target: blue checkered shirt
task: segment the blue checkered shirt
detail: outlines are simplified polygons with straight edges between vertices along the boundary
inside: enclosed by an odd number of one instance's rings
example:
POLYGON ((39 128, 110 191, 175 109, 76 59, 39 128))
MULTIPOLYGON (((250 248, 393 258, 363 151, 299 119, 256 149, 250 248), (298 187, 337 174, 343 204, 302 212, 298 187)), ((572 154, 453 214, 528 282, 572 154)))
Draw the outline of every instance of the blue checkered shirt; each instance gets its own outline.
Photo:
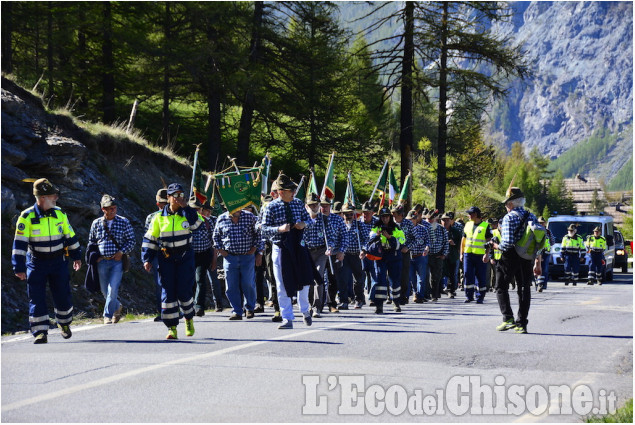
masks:
POLYGON ((458 222, 453 222, 455 223, 451 226, 457 228, 462 234, 465 226, 458 222))
POLYGON ((116 215, 111 224, 109 231, 112 236, 111 239, 105 229, 106 223, 104 217, 97 218, 92 223, 89 235, 89 242, 98 244, 99 250, 102 256, 107 257, 111 257, 119 251, 125 254, 129 254, 133 249, 135 242, 135 237, 133 229, 128 219, 122 216, 116 215), (118 248, 112 240, 112 237, 116 240, 120 248, 118 248))
POLYGON ((404 246, 411 250, 413 245, 415 244, 415 236, 413 232, 414 228, 414 224, 408 219, 404 218, 398 225, 403 232, 404 232, 405 240, 404 246))
POLYGON ((430 255, 442 255, 447 256, 449 253, 449 246, 448 233, 446 229, 440 224, 436 223, 434 227, 431 223, 430 226, 430 255))
POLYGON ((501 241, 499 245, 499 250, 505 252, 513 248, 516 242, 523 236, 520 228, 524 218, 528 215, 527 221, 534 220, 532 221, 537 222, 537 218, 531 213, 520 207, 518 207, 513 209, 503 217, 500 223, 501 237, 501 241))
POLYGON ((350 225, 345 223, 346 231, 349 243, 345 253, 350 254, 359 254, 362 248, 366 246, 371 228, 372 228, 370 224, 366 224, 357 220, 351 223, 350 225), (361 242, 361 247, 360 244, 360 240, 361 242))
POLYGON ((412 255, 422 255, 424 252, 426 247, 430 246, 430 227, 429 223, 425 222, 421 222, 421 223, 413 227, 414 243, 410 248, 412 255))
POLYGON ((149 214, 146 218, 144 226, 144 235, 146 234, 152 221, 154 217, 162 212, 162 208, 158 210, 149 214))
POLYGON ((328 243, 328 247, 334 252, 345 252, 349 244, 348 236, 344 220, 339 216, 335 214, 329 214, 328 218, 319 212, 316 219, 308 225, 304 233, 304 241, 308 248, 317 248, 325 245, 324 234, 325 230, 328 243))
POLYGON ((296 198, 288 203, 292 216, 290 222, 287 219, 285 203, 279 198, 269 203, 266 209, 262 220, 261 227, 262 235, 273 243, 281 242, 281 233, 278 232, 278 228, 285 224, 295 224, 301 222, 307 223, 307 227, 313 221, 306 210, 303 202, 296 198))
POLYGON ((204 222, 197 229, 192 232, 192 246, 195 253, 203 252, 211 249, 213 244, 214 223, 211 218, 207 218, 199 214, 199 219, 204 222))
POLYGON ((260 233, 256 227, 257 217, 249 211, 242 210, 239 219, 237 223, 232 223, 230 212, 225 212, 218 217, 213 233, 213 238, 214 248, 218 249, 225 250, 232 254, 245 254, 255 246, 260 252, 263 248, 260 233))

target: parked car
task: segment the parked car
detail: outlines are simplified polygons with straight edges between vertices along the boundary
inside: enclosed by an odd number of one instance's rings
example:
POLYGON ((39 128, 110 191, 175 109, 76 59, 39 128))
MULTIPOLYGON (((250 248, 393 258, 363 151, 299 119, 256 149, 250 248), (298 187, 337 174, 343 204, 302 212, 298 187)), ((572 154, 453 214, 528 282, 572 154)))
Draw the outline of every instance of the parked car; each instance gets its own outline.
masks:
POLYGON ((614 268, 621 268, 622 273, 628 273, 628 256, 627 252, 625 248, 625 242, 623 236, 620 231, 614 230, 615 251, 615 255, 614 268))
MULTIPOLYGON (((564 262, 560 255, 562 237, 567 234, 567 227, 571 224, 577 224, 577 232, 585 241, 587 236, 593 234, 593 229, 598 225, 601 229, 601 235, 605 237, 608 249, 605 252, 605 259, 606 263, 602 275, 602 281, 612 281, 613 277, 613 272, 615 252, 613 217, 601 215, 597 216, 586 215, 582 216, 574 215, 564 215, 551 217, 548 222, 547 226, 552 233, 556 242, 551 248, 551 262, 549 266, 549 270, 550 280, 564 276, 564 262)), ((582 279, 587 277, 590 261, 590 254, 587 253, 581 260, 579 276, 582 279)))

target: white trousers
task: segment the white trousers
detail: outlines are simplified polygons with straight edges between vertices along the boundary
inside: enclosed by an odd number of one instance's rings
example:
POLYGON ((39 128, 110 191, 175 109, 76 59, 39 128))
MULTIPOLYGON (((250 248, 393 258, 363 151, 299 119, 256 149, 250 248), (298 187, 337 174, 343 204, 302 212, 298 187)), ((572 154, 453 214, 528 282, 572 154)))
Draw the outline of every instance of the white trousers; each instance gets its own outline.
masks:
MULTIPOLYGON (((288 294, 284 288, 282 271, 281 266, 281 262, 280 247, 273 243, 272 248, 272 253, 273 271, 277 287, 277 294, 282 318, 290 321, 294 320, 293 306, 291 297, 296 294, 288 294)), ((303 287, 297 294, 298 305, 302 314, 306 316, 309 314, 309 305, 308 296, 310 285, 308 285, 303 287)))

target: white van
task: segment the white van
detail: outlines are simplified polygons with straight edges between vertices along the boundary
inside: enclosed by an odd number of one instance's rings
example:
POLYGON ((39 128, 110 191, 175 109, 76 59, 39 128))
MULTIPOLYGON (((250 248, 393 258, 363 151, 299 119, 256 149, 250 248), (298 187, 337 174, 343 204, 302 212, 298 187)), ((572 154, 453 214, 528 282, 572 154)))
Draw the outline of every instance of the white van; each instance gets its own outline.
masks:
MULTIPOLYGON (((550 279, 564 276, 564 260, 560 257, 561 243, 562 239, 567 233, 567 229, 570 224, 577 224, 577 233, 586 241, 587 236, 593 234, 593 229, 598 225, 601 229, 601 235, 607 240, 607 249, 605 253, 606 266, 604 268, 602 275, 602 281, 611 281, 613 278, 613 270, 615 258, 615 248, 613 218, 607 215, 600 215, 596 216, 586 215, 563 215, 551 217, 548 221, 547 227, 553 235, 556 243, 551 248, 551 256, 549 268, 549 275, 550 279)), ((590 262, 590 254, 587 254, 581 262, 579 278, 584 278, 588 275, 588 271, 590 262)))

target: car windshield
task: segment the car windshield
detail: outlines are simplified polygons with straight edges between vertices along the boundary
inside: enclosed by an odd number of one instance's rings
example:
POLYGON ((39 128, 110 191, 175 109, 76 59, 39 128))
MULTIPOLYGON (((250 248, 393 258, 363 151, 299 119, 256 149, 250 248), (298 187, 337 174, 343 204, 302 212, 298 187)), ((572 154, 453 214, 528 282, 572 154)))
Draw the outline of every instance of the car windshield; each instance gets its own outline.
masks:
POLYGON ((574 222, 549 222, 548 225, 549 230, 551 231, 555 239, 556 243, 561 243, 562 239, 567 233, 567 229, 569 225, 573 223, 577 225, 577 233, 584 239, 586 239, 587 235, 593 235, 593 229, 597 226, 601 226, 601 224, 596 222, 574 222))
POLYGON ((624 243, 622 235, 620 232, 614 232, 614 240, 616 245, 623 245, 624 243))

